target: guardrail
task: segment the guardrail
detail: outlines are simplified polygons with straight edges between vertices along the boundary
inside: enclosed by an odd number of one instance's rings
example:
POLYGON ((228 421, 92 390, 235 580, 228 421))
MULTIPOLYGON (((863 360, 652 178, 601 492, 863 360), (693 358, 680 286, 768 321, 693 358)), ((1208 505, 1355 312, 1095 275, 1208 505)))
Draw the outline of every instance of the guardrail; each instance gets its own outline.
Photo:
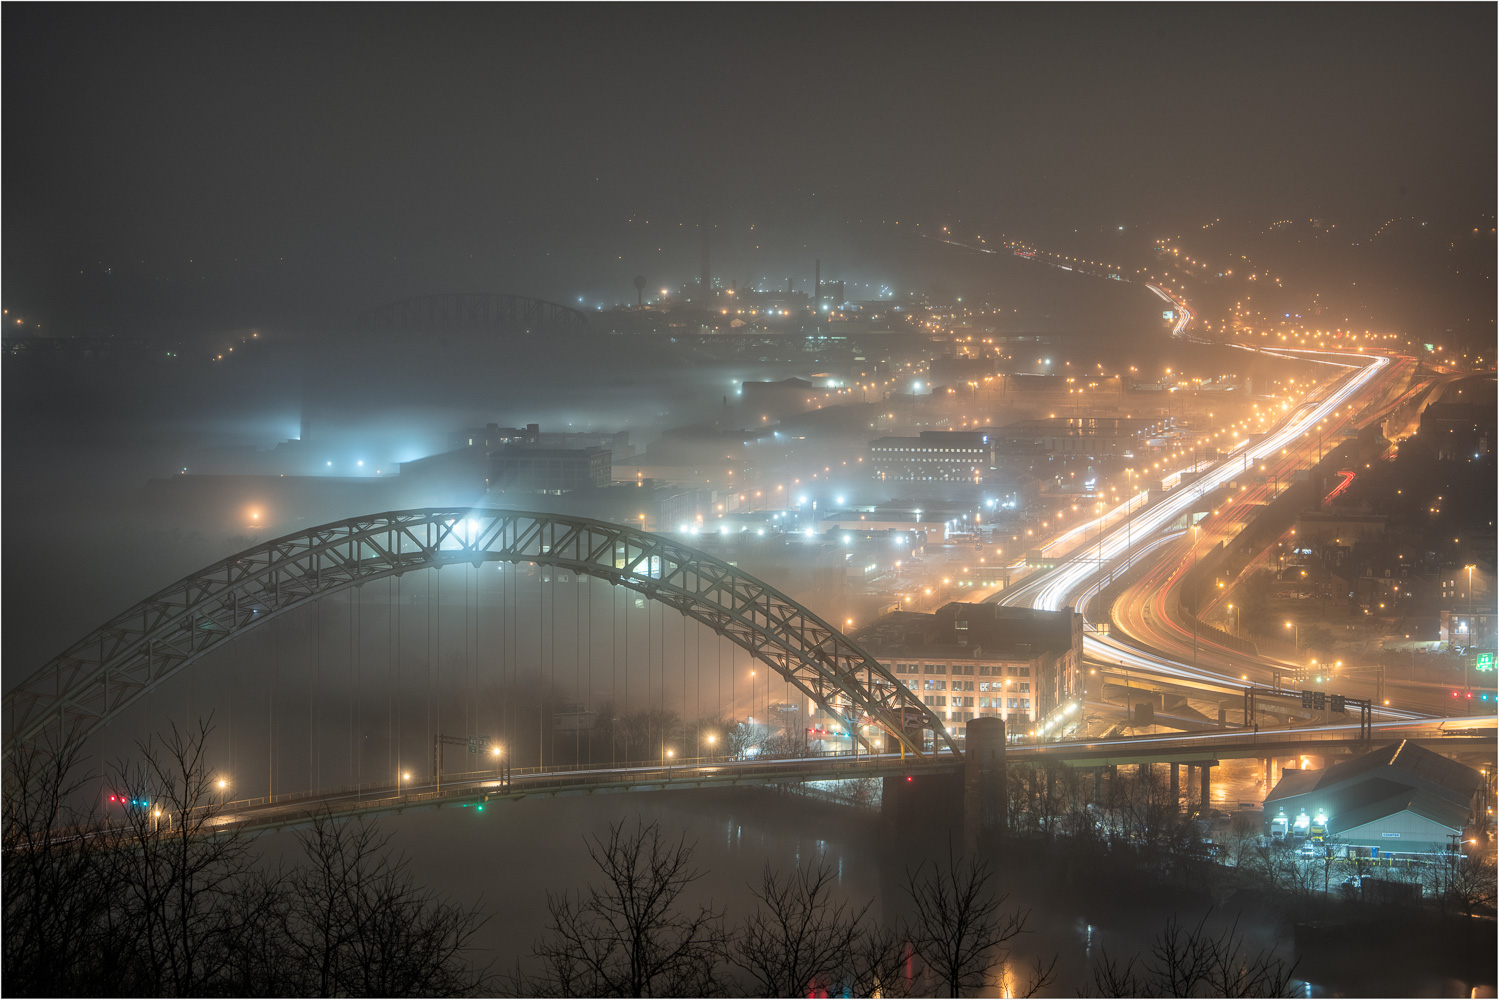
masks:
MULTIPOLYGON (((1169 744, 1172 750, 1220 747, 1244 744, 1269 747, 1280 745, 1328 742, 1368 742, 1359 736, 1356 730, 1346 731, 1275 730, 1256 732, 1250 730, 1229 730, 1210 736, 1195 737, 1169 733, 1130 737, 1118 740, 1022 744, 1019 748, 1048 753, 1062 754, 1089 751, 1105 752, 1111 750, 1127 751, 1135 747, 1149 750, 1153 744, 1169 744)), ((1391 734, 1390 739, 1478 739, 1466 732, 1456 733, 1436 728, 1413 730, 1400 730, 1399 734, 1391 734)))
MULTIPOLYGON (((562 776, 585 772, 596 780, 605 773, 637 775, 655 772, 670 773, 707 766, 732 766, 736 773, 756 773, 754 766, 739 763, 748 760, 766 761, 771 768, 800 761, 847 761, 849 769, 863 768, 868 760, 877 759, 880 763, 900 762, 896 755, 871 755, 850 750, 830 750, 781 755, 758 755, 752 758, 738 755, 712 755, 675 759, 667 765, 656 759, 602 763, 581 763, 510 768, 508 773, 511 780, 548 775, 562 776)), ((220 813, 234 813, 267 806, 290 805, 305 801, 321 803, 325 799, 354 795, 357 802, 367 793, 371 801, 404 796, 409 797, 446 794, 435 788, 430 792, 404 792, 395 784, 385 782, 357 784, 233 800, 222 804, 220 813)), ((500 780, 501 775, 494 767, 475 771, 443 773, 439 782, 424 777, 419 784, 424 790, 430 785, 469 785, 487 780, 500 780)), ((931 758, 906 757, 905 763, 913 765, 936 759, 956 759, 950 751, 940 750, 931 758)), ((528 780, 527 788, 551 787, 528 780)))

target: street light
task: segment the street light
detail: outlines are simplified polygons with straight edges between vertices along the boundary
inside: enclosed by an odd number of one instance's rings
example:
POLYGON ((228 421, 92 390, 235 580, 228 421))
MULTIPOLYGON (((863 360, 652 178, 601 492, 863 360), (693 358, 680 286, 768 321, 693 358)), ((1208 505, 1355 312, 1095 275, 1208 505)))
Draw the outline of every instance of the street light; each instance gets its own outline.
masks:
POLYGON ((1299 651, 1299 626, 1291 621, 1287 621, 1284 627, 1293 629, 1293 644, 1299 651))

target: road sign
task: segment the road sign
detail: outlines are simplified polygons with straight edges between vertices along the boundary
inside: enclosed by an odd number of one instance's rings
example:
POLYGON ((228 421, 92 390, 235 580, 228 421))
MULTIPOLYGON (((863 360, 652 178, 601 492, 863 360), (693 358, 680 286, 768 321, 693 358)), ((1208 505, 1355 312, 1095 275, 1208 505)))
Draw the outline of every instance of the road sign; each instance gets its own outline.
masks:
POLYGON ((1314 692, 1307 690, 1302 690, 1301 697, 1302 707, 1306 709, 1313 709, 1313 698, 1314 692))
POLYGON ((1475 667, 1476 671, 1495 671, 1495 653, 1479 653, 1476 658, 1475 667))
POLYGON ((1313 709, 1319 711, 1323 710, 1326 705, 1326 696, 1324 692, 1313 692, 1313 709))
POLYGON ((1341 714, 1346 712, 1346 707, 1345 696, 1338 694, 1332 694, 1330 698, 1332 712, 1341 714))

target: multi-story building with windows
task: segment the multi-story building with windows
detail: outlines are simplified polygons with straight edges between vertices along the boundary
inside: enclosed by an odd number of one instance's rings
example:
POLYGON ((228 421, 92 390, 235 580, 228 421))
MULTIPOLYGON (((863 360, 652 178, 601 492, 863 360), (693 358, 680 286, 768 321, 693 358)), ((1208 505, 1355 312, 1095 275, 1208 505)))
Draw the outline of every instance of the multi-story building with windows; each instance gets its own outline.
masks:
POLYGON ((961 482, 978 483, 990 476, 994 464, 993 451, 988 434, 983 432, 949 431, 928 431, 915 438, 903 437, 884 437, 869 444, 871 472, 879 480, 907 482, 961 482))
POLYGON ((585 448, 575 449, 534 447, 526 445, 506 445, 489 455, 490 472, 488 486, 491 491, 511 491, 557 493, 590 487, 605 487, 612 481, 611 451, 600 448, 585 448))
POLYGON ((857 631, 853 637, 931 708, 956 736, 966 735, 966 723, 974 718, 999 717, 1025 729, 1071 699, 1081 696, 1082 617, 1068 608, 1057 612, 953 602, 931 613, 897 611, 886 614, 857 631))

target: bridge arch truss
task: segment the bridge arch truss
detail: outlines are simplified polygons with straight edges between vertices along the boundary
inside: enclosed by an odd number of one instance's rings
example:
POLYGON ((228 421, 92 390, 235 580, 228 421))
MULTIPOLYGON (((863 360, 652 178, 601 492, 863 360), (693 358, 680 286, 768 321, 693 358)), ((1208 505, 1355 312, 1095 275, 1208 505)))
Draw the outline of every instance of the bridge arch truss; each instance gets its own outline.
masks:
POLYGON ((430 508, 374 514, 319 526, 260 544, 183 578, 109 620, 36 671, 3 698, 5 753, 49 730, 79 738, 95 731, 169 677, 252 628, 320 598, 379 579, 443 566, 491 562, 536 563, 602 579, 663 603, 706 626, 764 662, 863 741, 856 720, 867 717, 913 754, 924 756, 922 729, 957 750, 943 723, 915 695, 848 636, 768 584, 716 558, 668 538, 631 527, 571 516, 482 508, 430 508))

